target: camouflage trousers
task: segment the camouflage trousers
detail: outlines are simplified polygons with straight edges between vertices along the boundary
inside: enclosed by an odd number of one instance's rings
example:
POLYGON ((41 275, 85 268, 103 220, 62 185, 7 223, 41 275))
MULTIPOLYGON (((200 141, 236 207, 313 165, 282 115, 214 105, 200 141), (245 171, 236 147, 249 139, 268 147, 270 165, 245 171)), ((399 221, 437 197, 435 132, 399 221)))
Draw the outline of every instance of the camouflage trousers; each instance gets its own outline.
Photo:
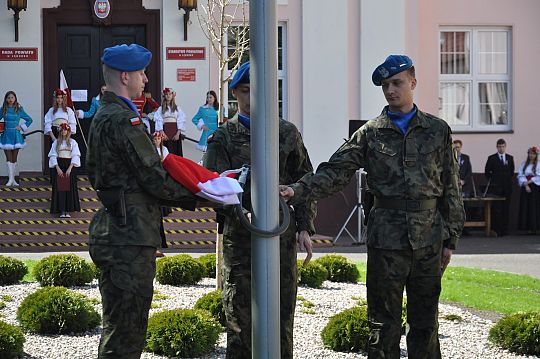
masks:
POLYGON ((368 313, 370 329, 370 337, 368 345, 368 359, 400 359, 400 340, 402 329, 401 314, 403 291, 405 287, 407 298, 407 320, 408 324, 407 341, 408 357, 412 359, 437 359, 441 357, 438 335, 438 304, 441 287, 441 258, 442 242, 416 250, 391 250, 368 247, 367 286, 368 313))
POLYGON ((103 331, 101 336, 98 355, 98 359, 139 359, 145 344, 149 311, 153 294, 153 281, 155 274, 155 252, 156 248, 143 246, 116 246, 90 245, 90 254, 93 261, 100 270, 99 287, 102 296, 103 318, 103 331))
MULTIPOLYGON (((223 272, 223 296, 224 306, 227 322, 227 359, 252 359, 251 346, 251 235, 244 229, 239 227, 238 223, 232 231, 230 225, 226 222, 223 240, 224 267, 223 272)), ((293 359, 293 325, 297 291, 296 244, 296 225, 292 225, 280 238, 280 335, 281 359, 293 359)))

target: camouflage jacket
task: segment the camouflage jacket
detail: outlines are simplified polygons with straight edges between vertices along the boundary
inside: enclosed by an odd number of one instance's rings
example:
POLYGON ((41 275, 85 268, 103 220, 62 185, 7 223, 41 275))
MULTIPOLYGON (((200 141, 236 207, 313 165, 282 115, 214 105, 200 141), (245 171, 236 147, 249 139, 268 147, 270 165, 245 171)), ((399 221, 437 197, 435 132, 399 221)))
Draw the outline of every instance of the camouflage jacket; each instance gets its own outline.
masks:
POLYGON ((86 167, 92 187, 97 190, 121 189, 125 192, 126 212, 126 225, 122 225, 118 216, 114 216, 102 209, 95 215, 90 226, 90 243, 109 245, 139 245, 159 247, 161 242, 159 230, 161 214, 160 203, 194 208, 195 196, 169 176, 162 166, 157 152, 138 115, 123 101, 111 92, 105 92, 101 100, 101 105, 92 122, 89 133, 86 167))
MULTIPOLYGON (((204 159, 204 166, 213 171, 221 173, 226 170, 240 168, 245 164, 251 164, 250 130, 243 126, 238 120, 237 114, 216 130, 208 142, 208 147, 204 159)), ((297 181, 306 174, 312 172, 313 168, 299 132, 293 124, 283 120, 279 120, 279 183, 284 184, 297 181)), ((305 230, 312 234, 316 233, 313 222, 316 212, 315 202, 311 201, 294 206, 294 217, 298 232, 305 230)), ((243 205, 247 210, 251 211, 250 179, 244 187, 243 205)))
POLYGON ((341 190, 360 167, 367 172, 368 186, 376 198, 386 199, 411 200, 437 199, 437 208, 415 212, 381 208, 373 208, 370 214, 368 225, 368 244, 374 248, 391 249, 422 248, 442 240, 449 247, 456 247, 464 222, 464 211, 458 184, 458 165, 452 146, 451 130, 443 120, 418 110, 417 114, 411 121, 405 134, 389 119, 386 107, 381 115, 365 124, 344 144, 333 154, 328 162, 321 163, 314 175, 308 175, 291 187, 295 190, 294 204, 310 192, 313 199, 323 198, 341 190))

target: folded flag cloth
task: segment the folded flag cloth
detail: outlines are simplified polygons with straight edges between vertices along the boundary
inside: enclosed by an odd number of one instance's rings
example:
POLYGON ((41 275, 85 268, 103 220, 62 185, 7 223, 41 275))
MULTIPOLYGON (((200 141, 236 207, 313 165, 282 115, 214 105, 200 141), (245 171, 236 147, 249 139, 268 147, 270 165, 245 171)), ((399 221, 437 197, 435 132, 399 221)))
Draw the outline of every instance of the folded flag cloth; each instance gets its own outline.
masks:
POLYGON ((239 204, 238 193, 244 192, 242 188, 234 177, 242 170, 230 170, 225 172, 220 175, 216 172, 211 171, 186 158, 172 154, 167 154, 162 163, 165 170, 178 182, 191 192, 201 197, 211 201, 227 205, 239 204))

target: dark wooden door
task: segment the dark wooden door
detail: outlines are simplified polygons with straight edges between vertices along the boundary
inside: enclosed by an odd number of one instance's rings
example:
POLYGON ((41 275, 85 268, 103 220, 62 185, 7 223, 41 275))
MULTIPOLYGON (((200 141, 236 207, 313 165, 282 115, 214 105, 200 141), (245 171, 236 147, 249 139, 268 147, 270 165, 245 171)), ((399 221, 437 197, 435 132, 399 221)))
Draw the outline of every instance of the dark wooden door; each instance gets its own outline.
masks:
MULTIPOLYGON (((58 65, 64 72, 69 88, 73 90, 87 90, 87 101, 74 103, 76 109, 89 110, 92 98, 98 94, 103 80, 101 61, 101 56, 104 48, 120 44, 129 44, 136 43, 146 47, 145 25, 140 26, 112 26, 108 27, 86 26, 58 26, 58 65)), ((84 173, 86 147, 79 128, 74 138, 78 143, 81 150, 82 160, 80 171, 84 173)), ((79 121, 84 137, 88 139, 88 132, 92 118, 79 121)))

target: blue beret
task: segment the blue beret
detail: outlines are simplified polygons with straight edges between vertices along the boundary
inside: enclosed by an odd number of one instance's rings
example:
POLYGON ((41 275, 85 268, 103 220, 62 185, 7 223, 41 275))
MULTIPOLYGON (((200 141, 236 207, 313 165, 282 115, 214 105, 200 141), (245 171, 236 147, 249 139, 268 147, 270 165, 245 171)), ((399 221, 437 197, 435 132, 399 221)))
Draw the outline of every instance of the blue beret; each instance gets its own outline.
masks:
POLYGON ((409 57, 405 55, 389 55, 386 59, 381 65, 377 66, 372 75, 372 79, 373 83, 377 86, 381 86, 382 80, 393 76, 412 67, 413 63, 409 57))
POLYGON ((144 47, 136 44, 127 45, 123 44, 107 48, 105 48, 101 59, 102 63, 116 70, 129 72, 144 69, 150 63, 152 56, 151 52, 144 47))
POLYGON ((236 88, 240 83, 250 83, 250 77, 249 73, 250 67, 250 62, 248 61, 239 66, 239 67, 229 85, 229 88, 232 89, 236 88))

